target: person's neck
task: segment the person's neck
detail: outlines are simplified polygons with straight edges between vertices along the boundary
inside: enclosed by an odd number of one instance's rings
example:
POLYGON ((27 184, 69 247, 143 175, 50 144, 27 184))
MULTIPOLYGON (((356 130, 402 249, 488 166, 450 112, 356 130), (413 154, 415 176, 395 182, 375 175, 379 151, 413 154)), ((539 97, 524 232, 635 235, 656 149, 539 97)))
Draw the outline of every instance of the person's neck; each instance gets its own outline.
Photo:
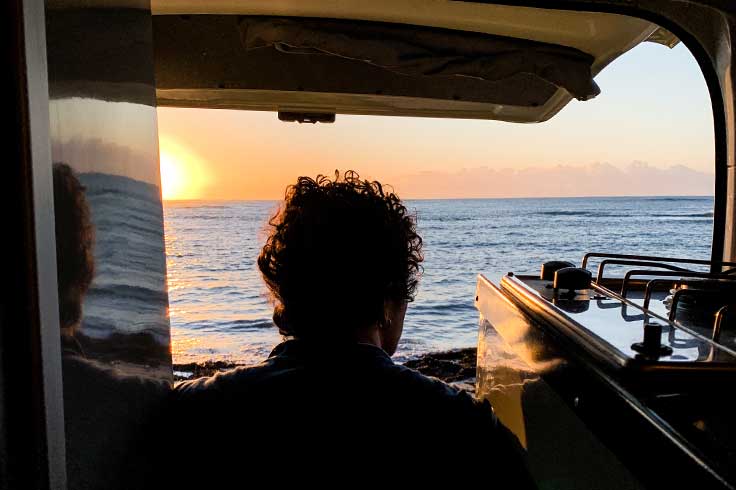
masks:
POLYGON ((383 349, 383 339, 380 333, 380 329, 376 326, 373 327, 362 329, 357 332, 354 337, 356 342, 366 344, 372 345, 383 349))
POLYGON ((320 339, 314 338, 292 337, 292 339, 310 344, 317 345, 326 346, 334 344, 347 344, 351 343, 371 345, 385 350, 383 344, 383 338, 382 338, 379 327, 374 327, 370 328, 364 328, 357 332, 351 337, 347 337, 338 341, 334 339, 320 339))

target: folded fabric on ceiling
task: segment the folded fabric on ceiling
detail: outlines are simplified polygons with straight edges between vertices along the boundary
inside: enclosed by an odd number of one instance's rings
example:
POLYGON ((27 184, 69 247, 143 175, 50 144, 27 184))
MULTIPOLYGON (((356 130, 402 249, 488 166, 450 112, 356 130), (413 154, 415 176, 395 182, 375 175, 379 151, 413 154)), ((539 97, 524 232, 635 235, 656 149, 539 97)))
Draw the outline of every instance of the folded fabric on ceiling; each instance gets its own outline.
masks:
POLYGON ((272 17, 254 17, 242 17, 239 24, 242 43, 247 51, 271 46, 283 52, 304 55, 328 55, 365 62, 402 75, 414 76, 470 77, 488 81, 499 82, 521 73, 528 74, 566 90, 576 99, 589 100, 601 92, 591 75, 592 56, 573 48, 519 39, 462 31, 407 25, 344 20, 272 17))

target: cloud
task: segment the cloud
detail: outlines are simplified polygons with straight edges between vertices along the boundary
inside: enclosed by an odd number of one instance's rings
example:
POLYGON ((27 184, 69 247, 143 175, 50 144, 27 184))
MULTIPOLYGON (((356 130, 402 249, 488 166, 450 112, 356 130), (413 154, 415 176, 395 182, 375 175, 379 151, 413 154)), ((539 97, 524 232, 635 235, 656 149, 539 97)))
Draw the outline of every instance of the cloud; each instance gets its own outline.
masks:
POLYGON ((427 171, 397 177, 391 182, 402 198, 468 198, 610 196, 630 195, 635 196, 664 195, 713 195, 714 175, 679 165, 664 168, 651 166, 645 162, 636 161, 625 167, 619 167, 606 163, 597 163, 581 166, 530 167, 521 169, 493 169, 486 167, 464 169, 454 172, 443 172, 427 171))
POLYGON ((78 172, 84 173, 91 172, 97 172, 124 176, 158 185, 159 175, 159 167, 158 156, 155 148, 146 151, 136 148, 97 138, 82 138, 77 137, 64 141, 52 140, 51 150, 53 161, 64 162, 70 165, 78 172))

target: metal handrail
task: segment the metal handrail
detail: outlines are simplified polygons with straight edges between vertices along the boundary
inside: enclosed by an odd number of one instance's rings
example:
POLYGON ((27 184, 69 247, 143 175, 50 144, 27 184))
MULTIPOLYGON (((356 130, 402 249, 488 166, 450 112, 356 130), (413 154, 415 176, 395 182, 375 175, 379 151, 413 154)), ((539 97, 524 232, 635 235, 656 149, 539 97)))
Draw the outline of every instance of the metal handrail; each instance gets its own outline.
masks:
POLYGON ((670 307, 669 320, 674 321, 676 317, 677 310, 680 300, 683 296, 691 296, 708 298, 713 296, 713 291, 680 289, 673 294, 672 301, 670 307))
POLYGON ((717 279, 732 280, 736 279, 732 276, 724 273, 720 274, 690 271, 658 271, 638 269, 634 269, 626 272, 622 281, 621 290, 620 295, 626 298, 628 290, 628 286, 632 276, 638 275, 645 276, 676 277, 689 277, 696 278, 717 279))
POLYGON ((596 283, 600 283, 603 278, 603 273, 605 266, 609 264, 614 265, 630 265, 637 266, 658 267, 666 269, 670 271, 691 272, 690 270, 678 267, 670 264, 646 261, 634 260, 612 259, 605 259, 600 262, 597 273, 596 279, 596 283))
MULTIPOLYGON (((643 303, 643 308, 649 310, 649 304, 651 299, 651 295, 656 284, 667 283, 672 281, 665 279, 653 279, 647 283, 645 290, 644 302, 643 303)), ((724 281, 736 283, 736 277, 731 279, 724 279, 724 281)), ((678 282, 687 284, 688 281, 676 281, 678 282)), ((714 291, 707 291, 712 295, 714 291)))
MULTIPOLYGON (((711 339, 713 342, 720 345, 720 337, 722 326, 723 320, 728 311, 734 305, 726 305, 721 308, 717 311, 714 323, 711 339)), ((710 363, 714 360, 715 356, 715 345, 711 345, 709 354, 707 359, 710 363)))
POLYGON ((716 315, 713 328, 712 336, 712 340, 717 343, 719 343, 722 326, 725 316, 734 305, 725 305, 719 309, 716 315))
POLYGON ((601 258, 637 260, 655 262, 664 262, 688 264, 697 265, 722 266, 736 267, 736 262, 722 261, 715 261, 698 259, 663 257, 627 254, 619 254, 592 252, 588 252, 583 256, 581 268, 586 268, 589 259, 594 257, 601 258))
MULTIPOLYGON (((668 318, 654 311, 646 309, 626 298, 621 297, 618 293, 598 284, 594 284, 592 288, 603 293, 611 298, 619 300, 623 305, 627 305, 639 310, 643 311, 645 316, 644 323, 650 322, 650 319, 658 319, 666 323, 671 326, 676 325, 678 330, 682 331, 694 338, 707 342, 712 342, 712 340, 690 327, 677 321, 673 322, 669 322, 668 318)), ((718 343, 718 348, 736 357, 736 349, 718 343)), ((671 329, 671 335, 674 335, 674 329, 671 329)), ((717 344, 711 344, 713 350, 717 344)))

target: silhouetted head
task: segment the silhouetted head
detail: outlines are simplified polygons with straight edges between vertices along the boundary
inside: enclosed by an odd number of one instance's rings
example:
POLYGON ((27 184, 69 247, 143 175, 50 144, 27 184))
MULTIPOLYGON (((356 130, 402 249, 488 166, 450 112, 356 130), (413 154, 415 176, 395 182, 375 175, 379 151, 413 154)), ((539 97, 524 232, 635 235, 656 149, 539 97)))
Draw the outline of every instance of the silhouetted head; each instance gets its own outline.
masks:
POLYGON ((89 207, 85 195, 85 189, 69 165, 57 162, 53 165, 54 207, 55 216, 58 290, 61 326, 65 333, 71 333, 81 320, 83 300, 94 275, 94 258, 93 254, 94 230, 91 220, 89 207))
MULTIPOLYGON (((273 319, 283 334, 301 338, 333 341, 356 339, 367 329, 389 326, 394 318, 403 320, 406 303, 413 300, 420 271, 422 241, 415 228, 415 220, 395 194, 385 189, 380 183, 361 180, 357 173, 348 170, 341 179, 337 171, 333 180, 321 175, 315 179, 300 177, 296 184, 287 188, 284 205, 270 221, 271 233, 258 258, 258 266, 277 303, 273 319)), ((384 347, 388 351, 395 350, 395 346, 384 347)), ((397 343, 401 325, 395 338, 397 343)))

